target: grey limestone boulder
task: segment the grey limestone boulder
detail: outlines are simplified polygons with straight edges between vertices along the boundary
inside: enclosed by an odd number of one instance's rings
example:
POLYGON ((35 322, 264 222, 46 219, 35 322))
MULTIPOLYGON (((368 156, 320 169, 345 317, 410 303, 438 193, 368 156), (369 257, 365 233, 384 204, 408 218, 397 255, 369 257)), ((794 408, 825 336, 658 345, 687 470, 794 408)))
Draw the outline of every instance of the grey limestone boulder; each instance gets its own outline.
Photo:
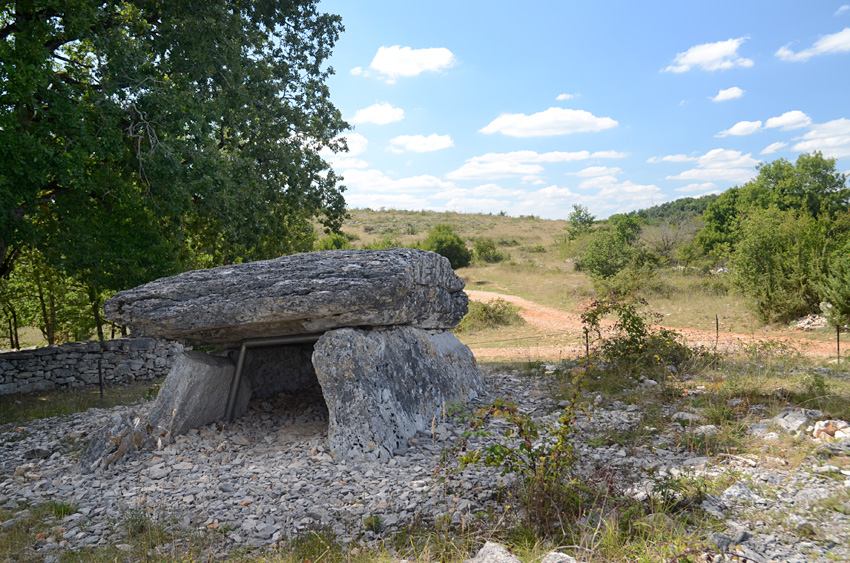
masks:
MULTIPOLYGON (((190 429, 199 427, 224 418, 228 398, 235 369, 233 361, 226 357, 214 356, 202 352, 188 351, 178 356, 159 392, 156 402, 149 412, 148 423, 154 436, 174 436, 186 433, 190 429)), ((236 400, 236 416, 240 416, 246 412, 251 393, 247 378, 243 378, 236 400)))
POLYGON ((447 259, 435 253, 412 249, 395 249, 382 251, 340 250, 299 254, 268 260, 187 272, 117 293, 103 305, 106 319, 130 328, 134 336, 148 336, 180 341, 185 343, 234 347, 245 339, 315 333, 343 327, 406 325, 427 329, 455 328, 467 311, 468 299, 463 291, 464 283, 453 271, 447 259))
POLYGON ((431 333, 411 326, 368 329, 347 328, 326 332, 316 344, 313 354, 313 364, 329 410, 328 436, 332 450, 345 457, 388 458, 396 451, 405 449, 408 440, 418 432, 428 430, 436 417, 438 423, 447 403, 464 402, 481 394, 483 383, 482 376, 471 351, 450 332, 431 333))
POLYGON ((85 452, 81 457, 77 467, 81 473, 88 474, 100 469, 104 469, 115 463, 127 455, 141 448, 147 441, 149 437, 145 420, 132 411, 122 411, 114 414, 107 425, 95 432, 85 452))

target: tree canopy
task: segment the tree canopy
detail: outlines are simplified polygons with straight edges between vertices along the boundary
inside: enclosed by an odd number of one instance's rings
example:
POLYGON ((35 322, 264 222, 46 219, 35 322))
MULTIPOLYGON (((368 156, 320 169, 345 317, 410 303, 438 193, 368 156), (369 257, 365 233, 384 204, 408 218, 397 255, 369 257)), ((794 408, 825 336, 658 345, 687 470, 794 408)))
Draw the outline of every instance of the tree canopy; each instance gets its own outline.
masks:
POLYGON ((8 276, 16 259, 26 247, 38 248, 52 264, 97 292, 131 286, 188 267, 263 258, 312 248, 315 218, 331 230, 338 230, 346 210, 338 179, 319 155, 320 149, 345 150, 337 135, 347 127, 329 98, 327 60, 342 28, 339 17, 318 12, 316 0, 283 0, 186 2, 174 0, 36 0, 0 3, 0 163, 0 277, 8 276))

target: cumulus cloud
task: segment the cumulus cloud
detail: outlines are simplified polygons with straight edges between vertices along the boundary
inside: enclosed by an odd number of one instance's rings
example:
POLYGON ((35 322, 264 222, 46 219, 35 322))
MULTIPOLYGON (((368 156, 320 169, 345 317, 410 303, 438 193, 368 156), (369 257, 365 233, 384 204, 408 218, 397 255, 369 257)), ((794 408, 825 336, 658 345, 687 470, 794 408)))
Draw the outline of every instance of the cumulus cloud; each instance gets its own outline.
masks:
POLYGON ((617 183, 617 179, 616 176, 610 175, 603 175, 601 176, 591 177, 579 183, 578 188, 581 189, 595 189, 604 188, 617 183))
POLYGON ((404 110, 393 106, 386 102, 380 102, 359 110, 355 114, 349 121, 356 124, 369 123, 383 125, 402 120, 404 117, 404 110))
POLYGON ((447 69, 457 64, 457 60, 453 53, 447 48, 430 48, 416 49, 396 45, 388 47, 384 46, 379 48, 369 67, 378 73, 386 82, 393 83, 400 77, 412 77, 427 72, 435 72, 447 69))
POLYGON ((762 123, 759 119, 758 121, 741 121, 737 123, 729 129, 722 131, 715 135, 715 137, 738 136, 743 136, 752 134, 757 132, 762 128, 762 123))
POLYGON ((850 157, 850 119, 842 118, 825 123, 812 125, 810 129, 793 148, 798 151, 805 152, 821 151, 826 157, 835 158, 843 158, 850 157))
POLYGON ((705 195, 711 192, 716 189, 716 185, 710 181, 705 183, 693 183, 676 189, 673 191, 689 194, 696 194, 705 195))
POLYGON ((651 157, 647 159, 647 163, 670 162, 676 163, 687 162, 694 162, 698 160, 698 157, 696 157, 680 154, 673 155, 668 155, 661 157, 651 157))
POLYGON ((759 153, 762 155, 766 155, 773 154, 779 150, 787 146, 787 143, 783 142, 776 142, 769 145, 759 153))
POLYGON ((724 149, 714 149, 698 158, 696 167, 676 175, 667 176, 666 179, 676 180, 699 181, 703 182, 712 181, 724 181, 744 183, 755 175, 755 166, 759 163, 748 154, 744 155, 739 151, 724 149))
MULTIPOLYGON (((345 172, 345 183, 350 192, 371 193, 432 193, 434 188, 447 189, 453 187, 453 183, 444 181, 432 175, 424 175, 392 179, 380 170, 371 169, 367 170, 349 170, 345 172)), ((348 199, 348 191, 345 198, 348 199)))
POLYGON ((565 152, 559 151, 540 153, 533 151, 516 151, 507 153, 489 153, 467 159, 461 167, 447 174, 447 178, 455 180, 466 180, 470 179, 489 180, 500 178, 530 176, 537 180, 536 176, 541 173, 544 169, 540 163, 569 162, 587 160, 593 158, 603 158, 616 159, 628 156, 624 153, 613 151, 599 151, 592 153, 588 151, 565 152))
POLYGON ((563 94, 559 94, 556 98, 557 101, 564 101, 572 99, 576 97, 574 94, 562 93, 563 94))
POLYGON ((769 118, 765 124, 765 128, 774 128, 781 127, 782 130, 791 130, 805 127, 811 124, 811 118, 802 111, 795 110, 784 113, 780 116, 769 118))
POLYGON ((729 88, 720 90, 717 95, 710 99, 715 102, 721 102, 730 100, 740 98, 742 97, 745 91, 738 87, 731 87, 729 88))
POLYGON ((498 133, 515 137, 527 137, 560 135, 585 132, 596 132, 615 127, 619 124, 609 117, 597 117, 586 111, 553 107, 544 111, 528 115, 522 113, 516 114, 502 114, 478 132, 487 134, 498 133))
POLYGON ((850 52, 850 28, 846 28, 841 31, 834 34, 824 36, 815 42, 812 47, 808 48, 796 53, 791 50, 788 45, 782 47, 774 54, 783 61, 794 62, 803 62, 815 56, 827 54, 850 52))
POLYGON ((693 68, 697 68, 707 71, 713 71, 738 67, 751 67, 755 63, 750 59, 740 57, 737 52, 747 37, 736 38, 712 43, 707 43, 695 46, 682 53, 678 53, 674 59, 673 63, 664 69, 668 72, 679 73, 687 72, 693 68))
POLYGON ((588 167, 578 172, 568 173, 570 175, 574 175, 580 177, 614 176, 623 172, 619 167, 591 166, 593 167, 588 167))
POLYGON ((330 149, 325 148, 320 151, 320 155, 336 170, 356 168, 367 168, 369 164, 365 161, 355 157, 365 152, 368 146, 368 141, 362 134, 350 132, 339 136, 334 140, 345 140, 348 148, 348 152, 342 153, 333 153, 330 149))
POLYGON ((389 150, 396 153, 409 152, 415 152, 420 153, 437 151, 455 146, 450 135, 442 135, 432 134, 427 136, 419 135, 404 135, 396 137, 390 140, 389 150))

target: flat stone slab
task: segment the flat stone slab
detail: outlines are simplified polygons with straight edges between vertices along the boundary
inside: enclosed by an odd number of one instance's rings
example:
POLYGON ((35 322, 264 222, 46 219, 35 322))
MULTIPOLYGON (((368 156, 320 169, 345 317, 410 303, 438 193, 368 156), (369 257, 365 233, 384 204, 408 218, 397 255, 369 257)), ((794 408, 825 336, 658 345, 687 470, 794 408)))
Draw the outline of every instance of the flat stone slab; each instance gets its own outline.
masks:
POLYGON ((117 293, 104 304, 104 315, 108 320, 130 328, 133 336, 148 336, 179 341, 191 345, 212 345, 233 348, 246 339, 317 333, 343 327, 407 325, 424 329, 454 329, 468 310, 468 298, 462 290, 465 284, 453 271, 448 260, 436 253, 412 249, 379 250, 338 250, 291 255, 275 259, 187 272, 117 293))

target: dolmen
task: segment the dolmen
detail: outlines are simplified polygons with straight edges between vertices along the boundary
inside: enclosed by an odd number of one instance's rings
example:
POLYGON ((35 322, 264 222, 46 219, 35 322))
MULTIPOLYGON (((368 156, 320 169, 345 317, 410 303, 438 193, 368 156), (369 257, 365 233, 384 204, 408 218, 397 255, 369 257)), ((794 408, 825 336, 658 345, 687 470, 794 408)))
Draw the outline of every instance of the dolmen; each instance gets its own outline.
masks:
POLYGON ((249 400, 312 388, 318 381, 329 412, 328 439, 333 454, 344 457, 384 459, 403 449, 415 433, 425 431, 445 412, 446 403, 465 402, 480 395, 484 381, 470 349, 458 341, 452 332, 468 310, 463 281, 453 271, 448 260, 436 253, 412 249, 372 250, 337 250, 291 255, 274 259, 187 272, 117 293, 104 304, 104 317, 130 329, 132 335, 175 340, 192 347, 177 358, 146 419, 117 415, 113 425, 100 431, 79 463, 85 473, 114 462, 126 451, 151 438, 163 440, 220 419, 238 417, 246 412, 249 400))

